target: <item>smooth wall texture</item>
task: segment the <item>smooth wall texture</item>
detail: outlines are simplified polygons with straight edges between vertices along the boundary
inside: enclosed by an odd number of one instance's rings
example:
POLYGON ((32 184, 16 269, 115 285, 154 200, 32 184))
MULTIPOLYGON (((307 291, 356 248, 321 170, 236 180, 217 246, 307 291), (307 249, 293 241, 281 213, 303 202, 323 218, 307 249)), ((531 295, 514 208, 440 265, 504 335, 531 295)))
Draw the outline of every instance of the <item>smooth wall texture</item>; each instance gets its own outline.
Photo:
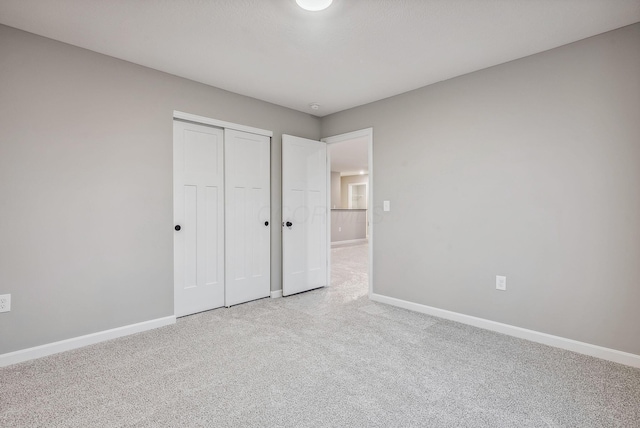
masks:
POLYGON ((366 227, 367 211, 363 209, 333 209, 331 212, 331 242, 348 241, 363 239, 366 239, 366 227))
MULTIPOLYGON (((0 294, 12 294, 12 312, 0 314, 0 354, 173 314, 172 123, 173 109, 272 131, 272 224, 279 224, 281 199, 281 133, 319 139, 320 123, 316 117, 190 81, 0 25, 0 199, 2 205, 0 227, 0 294)), ((272 230, 272 289, 281 289, 281 229, 275 226, 272 230)))
POLYGON ((374 211, 373 288, 376 293, 640 355, 640 131, 640 23, 559 48, 323 118, 321 136, 326 137, 369 127, 374 127, 374 211), (495 275, 507 276, 507 292, 495 290, 495 275), (391 212, 381 213, 382 200, 391 200, 391 212))

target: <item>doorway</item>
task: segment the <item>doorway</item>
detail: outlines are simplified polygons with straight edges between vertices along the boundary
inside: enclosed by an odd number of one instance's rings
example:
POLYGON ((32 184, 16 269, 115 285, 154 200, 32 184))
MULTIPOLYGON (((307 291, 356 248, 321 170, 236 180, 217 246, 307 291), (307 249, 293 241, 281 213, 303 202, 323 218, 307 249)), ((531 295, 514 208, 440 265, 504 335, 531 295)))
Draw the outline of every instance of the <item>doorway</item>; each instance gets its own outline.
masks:
POLYGON ((371 297, 372 289, 373 227, 373 129, 370 128, 321 139, 327 143, 328 155, 330 215, 328 219, 330 286, 341 286, 341 284, 366 283, 366 291, 371 297))

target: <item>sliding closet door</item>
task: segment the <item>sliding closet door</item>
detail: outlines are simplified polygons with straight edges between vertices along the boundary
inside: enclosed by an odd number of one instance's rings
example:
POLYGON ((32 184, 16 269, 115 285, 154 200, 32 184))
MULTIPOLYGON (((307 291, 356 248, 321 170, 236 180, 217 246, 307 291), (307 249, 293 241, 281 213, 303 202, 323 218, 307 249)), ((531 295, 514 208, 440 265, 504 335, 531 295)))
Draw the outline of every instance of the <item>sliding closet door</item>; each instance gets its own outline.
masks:
POLYGON ((222 129, 178 121, 174 121, 174 301, 176 316, 182 316, 219 307, 224 305, 224 228, 223 195, 223 133, 222 129))
POLYGON ((225 166, 226 260, 225 269, 226 273, 225 304, 229 306, 269 296, 270 292, 270 137, 238 131, 225 129, 225 166))

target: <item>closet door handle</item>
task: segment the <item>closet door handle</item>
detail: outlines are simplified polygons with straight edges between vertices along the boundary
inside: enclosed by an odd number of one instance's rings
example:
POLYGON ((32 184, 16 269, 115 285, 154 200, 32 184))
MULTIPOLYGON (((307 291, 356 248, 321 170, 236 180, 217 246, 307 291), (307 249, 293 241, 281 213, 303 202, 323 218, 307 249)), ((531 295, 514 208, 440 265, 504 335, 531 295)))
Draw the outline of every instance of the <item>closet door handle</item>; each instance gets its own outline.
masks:
POLYGON ((291 228, 293 224, 291 223, 293 222, 287 221, 286 224, 287 227, 291 228))
POLYGON ((177 231, 180 231, 181 230, 181 226, 179 225, 177 225, 173 228, 177 231))
POLYGON ((265 221, 264 224, 266 226, 270 225, 269 224, 269 221, 265 221))

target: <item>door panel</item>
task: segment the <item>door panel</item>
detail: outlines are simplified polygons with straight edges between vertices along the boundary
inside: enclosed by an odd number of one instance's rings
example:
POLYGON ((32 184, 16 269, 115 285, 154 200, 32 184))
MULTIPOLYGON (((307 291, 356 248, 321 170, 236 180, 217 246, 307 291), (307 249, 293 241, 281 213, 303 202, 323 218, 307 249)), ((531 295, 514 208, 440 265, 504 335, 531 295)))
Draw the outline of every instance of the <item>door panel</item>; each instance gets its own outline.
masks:
POLYGON ((283 295, 289 295, 328 285, 327 252, 327 222, 328 212, 327 189, 327 149, 325 143, 287 135, 283 135, 282 149, 283 215, 283 295))
POLYGON ((205 201, 206 208, 205 215, 200 218, 199 230, 205 230, 205 240, 203 240, 203 247, 200 252, 204 256, 203 260, 199 260, 206 268, 206 276, 205 281, 207 285, 211 285, 223 282, 224 276, 221 271, 222 266, 219 262, 225 257, 221 252, 222 250, 219 244, 224 241, 223 231, 221 227, 222 222, 220 218, 222 213, 222 207, 220 203, 222 199, 219 187, 207 186, 205 189, 206 200, 205 201))
POLYGON ((184 218, 181 224, 184 237, 183 246, 184 257, 180 258, 184 265, 184 269, 183 284, 184 288, 197 287, 197 227, 188 227, 188 225, 197 225, 197 186, 189 185, 183 186, 184 196, 184 218))
POLYGON ((225 205, 227 226, 226 259, 226 306, 270 296, 270 137, 226 129, 225 134, 225 146, 226 196, 225 205))
POLYGON ((176 316, 182 316, 219 307, 224 305, 224 271, 223 246, 224 242, 223 203, 223 133, 221 129, 174 120, 174 221, 181 229, 174 232, 174 306, 176 316))

